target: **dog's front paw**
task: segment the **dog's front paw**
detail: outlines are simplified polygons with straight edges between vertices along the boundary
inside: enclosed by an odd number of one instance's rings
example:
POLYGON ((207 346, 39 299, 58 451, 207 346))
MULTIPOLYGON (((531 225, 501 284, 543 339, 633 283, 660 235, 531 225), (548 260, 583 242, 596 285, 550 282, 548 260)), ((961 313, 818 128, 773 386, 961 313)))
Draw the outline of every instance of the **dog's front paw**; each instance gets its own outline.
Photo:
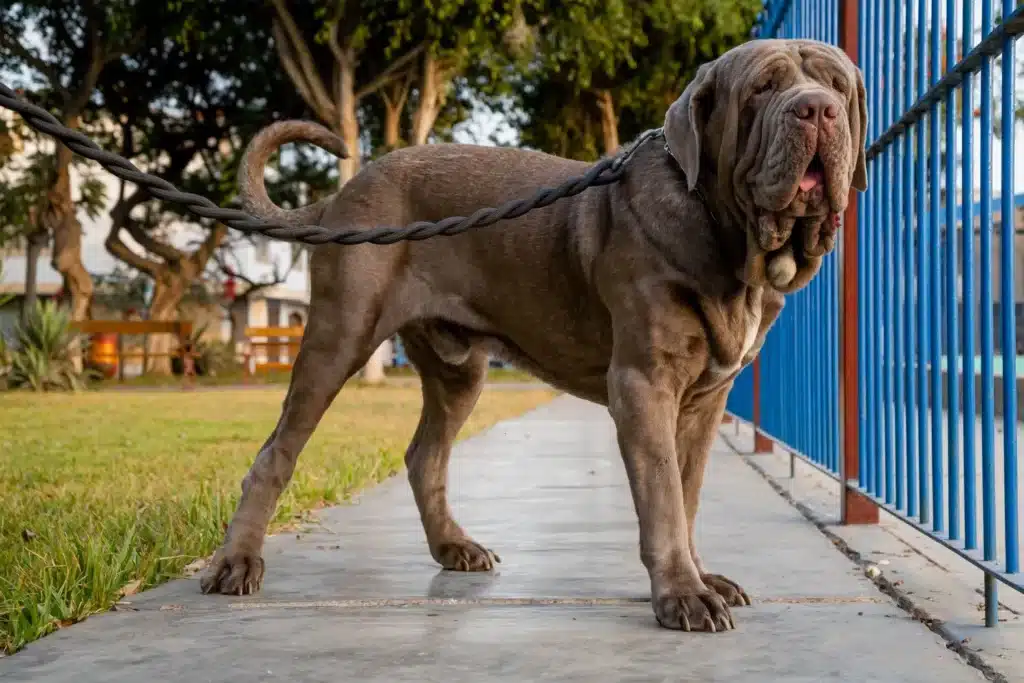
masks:
POLYGON ((264 575, 265 565, 259 551, 247 550, 235 547, 229 543, 218 550, 200 582, 201 591, 205 594, 216 593, 232 595, 248 595, 256 593, 261 587, 264 575))
POLYGON ((676 630, 720 632, 735 628, 727 602, 720 594, 707 588, 695 592, 655 597, 652 602, 655 615, 658 622, 663 627, 676 630))
POLYGON ((752 604, 751 600, 744 590, 740 585, 724 576, 716 574, 703 574, 701 578, 705 585, 722 597, 729 606, 748 606, 752 604))
POLYGON ((494 565, 501 562, 500 558, 495 552, 468 538, 440 543, 434 551, 435 558, 444 569, 457 571, 472 572, 489 571, 493 569, 494 565))

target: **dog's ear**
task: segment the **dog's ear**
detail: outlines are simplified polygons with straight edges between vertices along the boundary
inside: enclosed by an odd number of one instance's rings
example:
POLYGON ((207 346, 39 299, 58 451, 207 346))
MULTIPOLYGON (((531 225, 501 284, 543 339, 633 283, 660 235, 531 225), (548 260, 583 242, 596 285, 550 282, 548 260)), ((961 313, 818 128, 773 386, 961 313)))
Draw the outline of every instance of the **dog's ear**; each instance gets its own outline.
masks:
POLYGON ((686 177, 689 191, 695 189, 700 171, 703 133, 712 108, 714 93, 714 62, 700 66, 695 77, 687 86, 681 95, 669 108, 666 114, 664 129, 666 143, 670 153, 680 165, 686 177))
POLYGON ((866 149, 868 122, 868 117, 866 91, 862 71, 855 65, 853 69, 856 83, 855 93, 850 102, 848 115, 851 127, 851 134, 854 138, 856 159, 853 167, 852 187, 861 192, 866 191, 868 184, 866 165, 866 149))

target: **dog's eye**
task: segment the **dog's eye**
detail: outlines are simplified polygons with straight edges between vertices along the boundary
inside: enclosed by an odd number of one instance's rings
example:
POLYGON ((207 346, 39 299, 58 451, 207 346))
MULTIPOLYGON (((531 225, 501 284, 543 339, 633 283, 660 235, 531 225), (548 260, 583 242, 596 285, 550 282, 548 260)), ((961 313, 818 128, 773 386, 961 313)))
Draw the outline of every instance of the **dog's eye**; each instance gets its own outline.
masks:
POLYGON ((754 95, 759 95, 768 92, 772 90, 774 86, 773 80, 768 80, 758 84, 754 87, 753 92, 754 95))
POLYGON ((849 91, 849 85, 846 79, 841 76, 836 76, 832 82, 832 88, 841 94, 847 95, 849 91))

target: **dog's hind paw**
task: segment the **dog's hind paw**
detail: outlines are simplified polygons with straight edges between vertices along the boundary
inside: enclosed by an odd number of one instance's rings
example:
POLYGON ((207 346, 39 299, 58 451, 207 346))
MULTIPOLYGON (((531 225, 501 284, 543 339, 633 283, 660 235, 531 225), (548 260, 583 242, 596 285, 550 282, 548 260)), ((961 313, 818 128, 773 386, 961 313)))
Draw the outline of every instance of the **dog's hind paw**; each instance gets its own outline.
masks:
POLYGON ((500 556, 468 538, 457 541, 440 543, 435 552, 435 558, 447 570, 470 572, 491 571, 497 563, 501 562, 500 556))
POLYGON ((221 548, 216 554, 206 572, 200 580, 200 587, 204 594, 217 593, 229 595, 248 595, 256 593, 261 587, 265 569, 264 561, 258 553, 230 553, 221 548))

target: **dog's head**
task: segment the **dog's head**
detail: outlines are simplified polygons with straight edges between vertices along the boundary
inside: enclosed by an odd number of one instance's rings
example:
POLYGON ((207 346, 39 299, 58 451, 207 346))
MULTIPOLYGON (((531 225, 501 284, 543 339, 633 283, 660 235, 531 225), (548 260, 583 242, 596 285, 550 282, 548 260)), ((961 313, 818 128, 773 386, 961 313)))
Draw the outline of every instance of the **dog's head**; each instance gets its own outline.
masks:
POLYGON ((752 284, 766 281, 784 294, 801 288, 817 273, 822 257, 834 248, 839 218, 847 206, 851 187, 863 192, 867 186, 865 155, 867 116, 865 90, 861 72, 840 49, 814 40, 752 40, 701 66, 693 80, 667 112, 664 130, 668 149, 681 166, 691 192, 699 185, 708 193, 727 224, 743 224, 748 249, 739 277, 752 284))

